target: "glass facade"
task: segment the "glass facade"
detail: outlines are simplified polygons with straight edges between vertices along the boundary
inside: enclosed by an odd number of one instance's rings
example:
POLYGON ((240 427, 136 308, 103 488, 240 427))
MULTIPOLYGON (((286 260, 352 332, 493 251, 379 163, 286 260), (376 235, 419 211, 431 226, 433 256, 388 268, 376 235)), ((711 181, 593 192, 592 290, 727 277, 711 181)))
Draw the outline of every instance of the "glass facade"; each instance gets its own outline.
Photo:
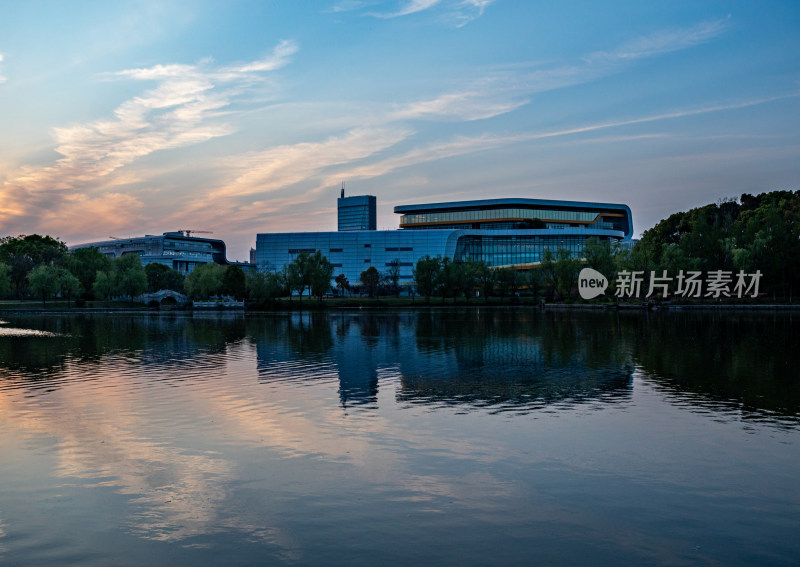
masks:
POLYGON ((537 263, 541 261, 545 250, 550 249, 554 254, 560 248, 568 249, 573 257, 580 256, 584 242, 588 237, 572 235, 549 236, 537 235, 505 235, 499 236, 475 235, 459 236, 454 257, 454 261, 482 261, 491 266, 505 266, 523 264, 537 263))
POLYGON ((340 197, 337 202, 338 220, 338 231, 347 231, 375 230, 377 226, 376 205, 376 197, 367 195, 367 196, 340 197))
POLYGON ((300 250, 321 251, 336 267, 334 276, 344 274, 352 284, 357 284, 363 271, 371 265, 383 272, 394 266, 400 267, 400 279, 409 284, 413 283, 413 270, 420 258, 427 255, 447 257, 454 261, 482 261, 493 267, 514 266, 524 269, 541 262, 545 250, 549 249, 555 254, 559 248, 566 248, 573 257, 580 257, 586 240, 592 237, 620 243, 631 239, 632 221, 630 210, 626 205, 528 199, 491 199, 487 200, 421 205, 404 205, 395 207, 395 212, 401 214, 401 230, 341 230, 336 232, 262 233, 257 235, 256 258, 258 269, 265 271, 279 270, 292 261, 300 250))
POLYGON ((99 249, 101 253, 111 258, 117 258, 125 254, 135 253, 140 256, 143 265, 154 263, 162 264, 172 268, 183 274, 191 273, 196 266, 209 263, 227 264, 225 243, 220 240, 194 237, 185 235, 180 232, 169 232, 162 235, 150 235, 143 237, 115 240, 77 245, 69 248, 74 249, 92 247, 99 249))
POLYGON ((506 208, 502 209, 474 210, 450 211, 441 211, 401 215, 400 226, 437 223, 485 221, 508 219, 529 220, 538 219, 545 221, 564 221, 584 223, 596 222, 602 213, 595 211, 567 210, 555 210, 520 208, 506 208))

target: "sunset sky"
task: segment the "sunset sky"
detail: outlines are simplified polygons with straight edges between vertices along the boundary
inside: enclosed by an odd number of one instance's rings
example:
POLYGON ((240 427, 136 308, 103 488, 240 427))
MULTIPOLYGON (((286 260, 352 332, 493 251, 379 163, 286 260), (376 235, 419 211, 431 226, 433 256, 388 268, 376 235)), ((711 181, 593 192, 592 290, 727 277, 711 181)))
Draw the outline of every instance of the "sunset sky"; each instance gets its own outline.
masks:
POLYGON ((66 2, 0 0, 0 236, 36 233, 55 235, 69 244, 186 229, 210 231, 228 244, 228 258, 245 260, 258 232, 336 230, 336 198, 344 181, 348 195, 377 195, 379 228, 397 228, 394 205, 498 197, 551 198, 625 203, 632 207, 636 236, 673 212, 746 193, 800 188, 800 2, 541 2, 518 0, 355 0, 66 2))

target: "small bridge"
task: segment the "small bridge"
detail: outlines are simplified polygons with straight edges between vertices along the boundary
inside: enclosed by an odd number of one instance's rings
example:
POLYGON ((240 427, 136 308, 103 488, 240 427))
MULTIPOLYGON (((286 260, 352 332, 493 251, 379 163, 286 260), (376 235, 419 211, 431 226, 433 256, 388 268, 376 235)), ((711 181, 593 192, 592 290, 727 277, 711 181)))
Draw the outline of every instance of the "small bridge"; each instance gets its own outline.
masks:
POLYGON ((189 298, 185 295, 172 290, 162 290, 152 293, 143 294, 136 299, 145 304, 149 304, 154 301, 164 306, 168 305, 183 306, 189 303, 189 298))

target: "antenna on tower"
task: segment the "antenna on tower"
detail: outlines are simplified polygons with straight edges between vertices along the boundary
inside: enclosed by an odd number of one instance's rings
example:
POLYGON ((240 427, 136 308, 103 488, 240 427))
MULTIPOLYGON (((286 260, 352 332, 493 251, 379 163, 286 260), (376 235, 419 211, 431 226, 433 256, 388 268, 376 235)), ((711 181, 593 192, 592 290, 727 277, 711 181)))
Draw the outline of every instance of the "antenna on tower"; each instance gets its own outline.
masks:
POLYGON ((341 183, 341 198, 344 198, 345 196, 345 183, 343 180, 341 183))

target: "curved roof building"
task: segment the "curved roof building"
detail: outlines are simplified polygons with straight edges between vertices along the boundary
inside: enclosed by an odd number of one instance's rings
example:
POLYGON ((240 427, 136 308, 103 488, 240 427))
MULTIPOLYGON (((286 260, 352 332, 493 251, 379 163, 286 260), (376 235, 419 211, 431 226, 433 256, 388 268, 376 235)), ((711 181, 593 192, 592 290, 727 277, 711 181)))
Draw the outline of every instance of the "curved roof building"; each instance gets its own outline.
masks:
MULTIPOLYGON (((527 269, 540 263, 545 250, 568 249, 574 257, 580 257, 585 242, 589 237, 620 242, 630 240, 633 233, 632 215, 629 206, 622 204, 515 198, 494 199, 396 206, 393 211, 400 215, 400 230, 385 231, 369 230, 341 230, 337 232, 263 233, 257 235, 255 259, 260 271, 280 270, 303 251, 312 252, 319 251, 333 263, 335 274, 344 274, 352 284, 359 281, 361 272, 372 266, 383 273, 392 265, 399 264, 401 281, 409 284, 413 279, 412 269, 422 256, 445 256, 454 261, 485 261, 489 266, 527 269)), ((365 202, 364 207, 375 207, 375 202, 365 202)))
POLYGON ((141 259, 143 265, 154 263, 160 263, 172 268, 185 275, 192 272, 195 267, 207 263, 214 263, 226 265, 230 263, 226 258, 226 246, 223 240, 191 236, 192 231, 165 232, 161 235, 151 235, 129 238, 118 238, 106 241, 81 244, 70 246, 70 250, 92 247, 97 248, 105 255, 111 258, 117 258, 125 254, 137 254, 141 259))

